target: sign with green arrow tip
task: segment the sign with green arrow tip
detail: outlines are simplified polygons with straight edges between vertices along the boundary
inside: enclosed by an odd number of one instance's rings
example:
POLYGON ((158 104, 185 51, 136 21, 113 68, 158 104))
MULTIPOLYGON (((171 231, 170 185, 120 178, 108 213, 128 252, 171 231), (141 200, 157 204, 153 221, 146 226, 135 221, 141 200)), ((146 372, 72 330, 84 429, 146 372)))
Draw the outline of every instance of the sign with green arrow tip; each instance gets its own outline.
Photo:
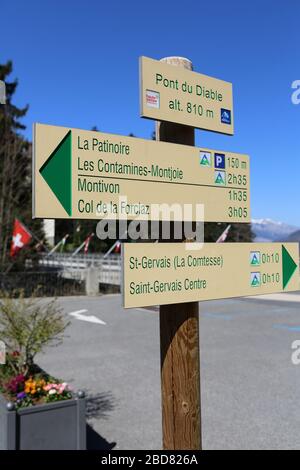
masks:
POLYGON ((129 244, 125 243, 123 249, 123 266, 124 270, 123 285, 124 308, 140 307, 145 306, 218 299, 295 291, 300 289, 299 280, 299 247, 297 243, 282 244, 278 243, 207 243, 198 248, 196 243, 143 244, 129 244))
POLYGON ((72 146, 71 137, 71 131, 69 131, 54 150, 42 166, 39 171, 42 176, 57 198, 69 216, 71 216, 72 206, 72 175, 71 170, 72 166, 71 157, 71 150, 72 146))
POLYGON ((287 249, 283 244, 282 247, 282 285, 283 289, 286 289, 290 280, 297 269, 298 267, 298 260, 297 258, 297 262, 293 259, 287 249))
POLYGON ((249 156, 241 154, 169 143, 90 131, 38 124, 34 124, 34 140, 33 217, 44 218, 102 219, 155 220, 203 220, 203 209, 206 222, 250 222, 249 173, 249 156), (222 171, 216 168, 216 155, 222 155, 222 171))

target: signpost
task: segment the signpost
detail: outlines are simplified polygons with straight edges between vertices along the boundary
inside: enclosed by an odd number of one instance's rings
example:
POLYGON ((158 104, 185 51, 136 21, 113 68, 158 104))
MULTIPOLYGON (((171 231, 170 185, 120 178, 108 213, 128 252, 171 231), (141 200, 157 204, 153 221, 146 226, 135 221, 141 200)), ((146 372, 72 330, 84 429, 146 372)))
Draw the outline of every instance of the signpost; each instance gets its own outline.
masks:
MULTIPOLYGON (((160 341, 161 375, 162 414, 162 425, 163 449, 169 450, 184 449, 201 449, 201 414, 199 334, 199 306, 197 302, 183 304, 171 305, 160 305, 159 310, 160 341)), ((195 146, 195 133, 194 128, 166 122, 156 122, 156 140, 161 141, 190 145, 195 146)), ((188 59, 182 59, 167 58, 163 60, 177 66, 191 69, 192 65, 188 59)))
POLYGON ((210 300, 299 290, 299 247, 297 243, 227 243, 223 244, 205 243, 202 249, 196 250, 190 250, 192 244, 178 243, 164 243, 162 244, 124 244, 123 255, 124 283, 124 307, 128 308, 152 305, 175 304, 187 302, 210 300))
MULTIPOLYGON (((249 179, 249 159, 246 155, 194 147, 194 128, 198 128, 233 135, 233 108, 232 87, 230 83, 193 72, 191 62, 185 58, 172 57, 157 61, 142 57, 140 63, 141 116, 159 121, 156 131, 157 142, 90 131, 38 124, 34 125, 33 218, 100 219, 104 218, 173 221, 199 221, 194 210, 187 218, 184 211, 157 211, 153 217, 152 207, 161 205, 178 207, 203 205, 205 222, 250 222, 249 179)), ((169 450, 201 449, 200 363, 199 352, 199 325, 198 304, 199 300, 209 300, 299 290, 299 244, 283 243, 205 244, 198 250, 190 243, 125 244, 123 252, 123 292, 125 309, 156 304, 160 305, 161 378, 162 394, 163 448, 169 450)))
POLYGON ((194 72, 183 67, 173 67, 175 61, 184 65, 186 59, 176 58, 168 58, 173 60, 173 65, 164 61, 158 61, 144 57, 140 57, 140 113, 142 117, 181 124, 216 132, 233 135, 234 131, 233 120, 233 107, 232 84, 218 79, 194 72))
POLYGON ((240 222, 250 222, 249 179, 249 156, 230 152, 197 148, 184 145, 171 145, 166 143, 83 130, 36 124, 34 128, 34 217, 47 218, 99 219, 106 216, 121 219, 135 218, 139 220, 197 220, 196 205, 203 204, 205 221, 240 222), (170 206, 179 205, 183 211, 153 213, 155 205, 161 204, 170 206), (184 215, 184 205, 192 205, 194 209, 190 218, 184 215))

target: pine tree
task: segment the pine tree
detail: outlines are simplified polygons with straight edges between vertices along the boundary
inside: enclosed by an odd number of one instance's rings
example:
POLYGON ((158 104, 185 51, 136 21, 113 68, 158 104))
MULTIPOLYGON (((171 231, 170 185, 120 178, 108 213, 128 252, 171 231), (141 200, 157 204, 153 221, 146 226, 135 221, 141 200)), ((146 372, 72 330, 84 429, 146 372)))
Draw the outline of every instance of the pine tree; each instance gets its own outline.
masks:
MULTIPOLYGON (((13 225, 15 217, 19 218, 20 220, 39 236, 43 238, 43 233, 41 227, 41 221, 36 221, 32 224, 31 202, 32 198, 31 181, 31 145, 20 133, 25 127, 20 120, 26 113, 29 107, 19 108, 13 104, 13 97, 18 84, 18 80, 10 81, 6 80, 12 72, 12 62, 10 61, 3 65, 0 64, 0 80, 4 81, 6 85, 6 105, 0 105, 0 271, 4 271, 10 263, 9 252, 11 240, 13 225)), ((14 267, 24 266, 24 261, 28 256, 29 251, 24 249, 20 251, 14 267)), ((32 249, 29 253, 34 253, 32 249)))

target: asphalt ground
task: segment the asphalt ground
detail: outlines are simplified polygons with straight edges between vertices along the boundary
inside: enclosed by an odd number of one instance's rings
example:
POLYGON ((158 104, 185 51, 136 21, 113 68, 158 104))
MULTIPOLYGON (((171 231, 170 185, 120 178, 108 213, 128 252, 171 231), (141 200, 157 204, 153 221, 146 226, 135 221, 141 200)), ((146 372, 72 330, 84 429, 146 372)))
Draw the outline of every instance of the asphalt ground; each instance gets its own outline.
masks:
MULTIPOLYGON (((300 449, 300 365, 292 365, 292 342, 300 339, 300 293, 206 302, 200 303, 200 335, 202 422, 203 449, 300 449)), ((46 354, 39 356, 37 362, 50 373, 69 382, 75 390, 84 389, 88 396, 87 416, 89 424, 88 447, 95 449, 160 449, 162 440, 161 421, 159 326, 158 312, 154 309, 122 309, 120 295, 108 295, 97 297, 59 297, 58 302, 71 322, 63 345, 48 349, 46 354)))

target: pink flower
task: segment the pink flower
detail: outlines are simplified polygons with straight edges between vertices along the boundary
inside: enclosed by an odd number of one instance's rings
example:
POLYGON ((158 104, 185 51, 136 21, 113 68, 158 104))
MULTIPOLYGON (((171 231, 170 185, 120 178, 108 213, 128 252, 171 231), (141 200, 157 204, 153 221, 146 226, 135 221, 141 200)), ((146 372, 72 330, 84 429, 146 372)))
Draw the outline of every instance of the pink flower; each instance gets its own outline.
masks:
POLYGON ((47 391, 51 390, 52 389, 58 390, 56 389, 58 388, 57 384, 53 383, 48 383, 45 387, 44 385, 44 390, 47 391))
POLYGON ((44 390, 48 392, 51 390, 55 390, 56 391, 60 394, 62 394, 66 391, 68 391, 70 390, 68 384, 65 382, 61 383, 57 383, 59 384, 54 383, 50 383, 45 386, 44 385, 44 390))
POLYGON ((68 384, 65 382, 57 385, 59 386, 58 390, 60 394, 61 393, 62 394, 63 392, 68 390, 68 384))

